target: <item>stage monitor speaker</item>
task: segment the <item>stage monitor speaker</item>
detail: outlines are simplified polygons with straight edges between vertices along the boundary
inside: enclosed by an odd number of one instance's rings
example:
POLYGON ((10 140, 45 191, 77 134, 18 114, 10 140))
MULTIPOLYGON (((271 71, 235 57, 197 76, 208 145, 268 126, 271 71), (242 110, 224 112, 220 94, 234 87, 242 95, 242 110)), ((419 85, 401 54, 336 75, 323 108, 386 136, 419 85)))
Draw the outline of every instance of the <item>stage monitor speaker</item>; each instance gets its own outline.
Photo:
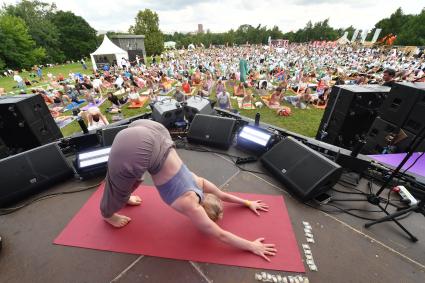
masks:
POLYGON ((196 114, 189 128, 187 137, 189 142, 202 144, 221 148, 228 149, 232 143, 232 139, 236 121, 235 119, 210 115, 196 114))
POLYGON ((366 143, 362 150, 362 154, 382 154, 386 147, 388 147, 396 136, 400 133, 400 127, 394 124, 384 120, 379 117, 376 118, 369 131, 366 137, 366 143))
POLYGON ((174 99, 168 98, 161 101, 155 103, 151 105, 152 111, 152 118, 153 120, 162 124, 166 127, 171 128, 175 126, 175 122, 182 121, 184 120, 184 112, 182 107, 179 102, 174 99))
POLYGON ((328 190, 337 183, 342 173, 342 167, 334 162, 326 158, 317 152, 311 149, 302 143, 290 137, 288 137, 277 144, 270 150, 261 157, 261 162, 272 174, 276 178, 283 183, 286 188, 302 201, 308 201, 328 190))
POLYGON ((190 122, 191 122, 196 114, 199 114, 212 115, 214 111, 213 110, 210 102, 208 99, 200 97, 201 96, 193 96, 188 99, 187 100, 184 109, 186 119, 190 122))
POLYGON ((15 202, 19 201, 32 194, 43 191, 51 185, 66 179, 73 175, 73 170, 67 161, 56 143, 51 143, 0 160, 0 207, 9 206, 15 202))
MULTIPOLYGON (((417 136, 413 133, 405 129, 402 129, 399 134, 398 139, 399 139, 395 145, 395 149, 394 152, 397 153, 404 153, 408 152, 409 147, 413 141, 416 137, 417 136)), ((417 146, 416 150, 415 148, 415 152, 425 152, 425 140, 417 146)))
MULTIPOLYGON (((420 132, 423 127, 425 127, 425 103, 420 102, 422 103, 417 103, 413 108, 403 126, 403 128, 411 132, 416 135, 420 132)), ((425 100, 425 95, 423 95, 423 96, 425 100)))
POLYGON ((358 139, 366 135, 377 115, 378 109, 391 89, 390 88, 377 85, 344 85, 333 87, 329 100, 316 135, 316 139, 321 141, 351 150, 356 143, 358 139))
POLYGON ((379 110, 379 116, 383 119, 391 123, 401 127, 409 116, 413 106, 425 96, 425 84, 419 83, 404 82, 402 83, 397 83, 392 87, 388 97, 381 106, 379 110))
POLYGON ((40 95, 35 94, 33 95, 5 96, 0 98, 0 137, 12 152, 16 153, 31 149, 41 145, 53 142, 63 137, 61 132, 50 113, 49 109, 43 99, 40 95))
POLYGON ((102 141, 102 145, 105 146, 111 146, 114 140, 116 135, 122 130, 128 128, 128 125, 120 125, 122 126, 111 127, 107 127, 102 129, 101 131, 102 141))

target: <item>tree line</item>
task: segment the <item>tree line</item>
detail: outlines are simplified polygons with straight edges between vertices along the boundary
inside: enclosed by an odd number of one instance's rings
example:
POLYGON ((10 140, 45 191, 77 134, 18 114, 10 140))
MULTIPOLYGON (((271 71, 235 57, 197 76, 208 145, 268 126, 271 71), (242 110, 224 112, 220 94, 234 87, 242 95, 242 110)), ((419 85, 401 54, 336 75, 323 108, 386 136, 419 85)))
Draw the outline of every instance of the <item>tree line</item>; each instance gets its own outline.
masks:
MULTIPOLYGON (((62 63, 68 60, 78 60, 94 51, 101 42, 103 36, 96 36, 96 30, 89 25, 85 19, 71 12, 58 10, 55 4, 50 4, 37 0, 23 0, 15 4, 4 4, 0 9, 0 70, 6 68, 27 68, 36 64, 55 63, 62 63)), ((213 45, 267 44, 269 36, 273 39, 287 39, 291 42, 306 42, 318 40, 332 41, 342 36, 347 31, 350 40, 355 30, 353 26, 336 29, 329 25, 329 19, 313 23, 309 20, 304 28, 284 33, 276 26, 269 28, 260 24, 256 27, 246 24, 222 33, 185 33, 163 34, 159 28, 159 18, 157 13, 148 9, 138 11, 135 18, 135 24, 129 27, 128 34, 140 34, 145 35, 145 46, 147 55, 160 54, 164 48, 164 41, 173 41, 177 42, 177 48, 186 47, 190 44, 203 45, 207 47, 213 45)), ((407 15, 399 8, 387 18, 380 20, 369 34, 367 40, 371 39, 376 28, 382 28, 381 37, 391 33, 397 36, 395 45, 414 45, 421 46, 425 45, 425 7, 418 15, 407 15)), ((115 33, 109 31, 106 35, 114 35, 115 33)))
MULTIPOLYGON (((212 33, 208 31, 205 33, 183 33, 177 32, 165 35, 165 41, 175 41, 178 49, 183 46, 187 47, 191 43, 198 45, 203 44, 204 46, 215 45, 224 45, 243 44, 247 43, 254 44, 267 44, 269 36, 273 39, 286 39, 290 41, 299 43, 320 40, 333 41, 339 38, 347 31, 350 40, 356 29, 352 26, 337 29, 333 28, 329 25, 329 19, 314 23, 308 21, 304 28, 284 33, 276 26, 270 29, 265 26, 259 25, 255 27, 250 25, 241 25, 235 30, 232 29, 223 33, 212 33)), ((376 29, 381 28, 380 38, 381 38, 391 33, 398 36, 394 45, 412 45, 421 46, 425 45, 425 8, 417 15, 405 15, 400 7, 390 17, 380 20, 369 33, 366 40, 371 40, 376 29)))
POLYGON ((3 5, 0 10, 0 70, 6 67, 11 68, 28 68, 36 64, 55 63, 61 63, 67 60, 77 60, 88 54, 94 50, 98 43, 95 30, 81 17, 71 12, 58 10, 55 4, 49 4, 37 0, 33 1, 23 0, 15 4, 3 5))

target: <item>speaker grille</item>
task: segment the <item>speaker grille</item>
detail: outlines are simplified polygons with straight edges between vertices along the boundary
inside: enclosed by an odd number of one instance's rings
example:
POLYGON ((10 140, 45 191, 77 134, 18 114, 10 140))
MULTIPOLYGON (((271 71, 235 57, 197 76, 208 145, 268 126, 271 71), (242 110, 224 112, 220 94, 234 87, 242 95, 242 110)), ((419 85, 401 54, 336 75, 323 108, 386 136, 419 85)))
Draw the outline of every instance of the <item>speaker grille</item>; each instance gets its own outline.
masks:
POLYGON ((342 172, 342 168, 337 164, 327 159, 318 153, 292 138, 288 137, 276 145, 269 151, 262 156, 261 160, 264 166, 270 170, 274 176, 284 184, 288 190, 292 192, 303 201, 311 199, 332 187, 338 180, 342 172))

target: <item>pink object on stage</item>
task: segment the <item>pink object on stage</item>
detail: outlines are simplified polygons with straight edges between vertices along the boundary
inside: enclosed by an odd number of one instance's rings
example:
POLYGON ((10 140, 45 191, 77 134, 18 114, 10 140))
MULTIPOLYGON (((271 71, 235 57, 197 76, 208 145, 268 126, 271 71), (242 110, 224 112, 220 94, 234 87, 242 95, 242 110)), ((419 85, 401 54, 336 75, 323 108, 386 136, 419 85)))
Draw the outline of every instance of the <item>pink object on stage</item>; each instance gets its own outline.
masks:
POLYGON ((305 272, 304 267, 284 201, 282 196, 233 193, 245 199, 265 201, 270 207, 269 212, 262 212, 261 216, 257 216, 245 206, 225 203, 224 218, 217 223, 220 227, 247 239, 254 240, 263 236, 266 243, 275 243, 278 250, 277 255, 271 257, 270 263, 252 253, 234 248, 202 233, 192 224, 188 218, 178 213, 164 203, 154 187, 144 186, 139 187, 134 193, 142 197, 142 204, 138 206, 126 206, 119 212, 132 218, 128 225, 120 229, 112 227, 102 219, 99 209, 99 205, 103 192, 103 183, 55 240, 55 244, 126 253, 137 254, 176 259, 264 269, 278 270, 294 272, 305 272))

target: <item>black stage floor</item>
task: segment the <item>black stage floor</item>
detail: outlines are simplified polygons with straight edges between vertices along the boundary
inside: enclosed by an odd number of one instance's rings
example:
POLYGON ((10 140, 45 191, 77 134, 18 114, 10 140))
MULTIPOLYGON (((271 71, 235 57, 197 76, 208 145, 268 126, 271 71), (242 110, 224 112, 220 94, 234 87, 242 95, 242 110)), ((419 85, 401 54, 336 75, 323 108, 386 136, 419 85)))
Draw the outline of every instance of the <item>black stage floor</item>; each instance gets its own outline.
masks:
MULTIPOLYGON (((366 230, 363 226, 366 220, 360 220, 346 214, 331 214, 306 206, 289 195, 278 181, 267 175, 245 172, 238 169, 228 158, 214 153, 196 152, 179 149, 178 152, 191 170, 217 184, 227 191, 280 195, 284 196, 301 253, 305 239, 302 221, 308 221, 313 227, 313 232, 316 243, 311 245, 313 256, 318 268, 317 272, 309 271, 306 264, 306 275, 310 282, 425 282, 425 217, 415 213, 401 221, 420 240, 413 244, 393 222, 378 224, 366 230)), ((0 254, 0 282, 182 282, 256 282, 254 274, 263 271, 273 274, 295 275, 291 273, 192 262, 85 249, 55 245, 52 242, 84 204, 94 190, 56 197, 37 202, 14 213, 0 217, 0 234, 3 238, 3 248, 0 254)), ((71 190, 100 182, 101 178, 82 182, 70 180, 42 193, 47 193, 71 190)), ((348 202, 337 204, 349 208, 377 209, 365 202, 348 202)), ((259 163, 245 164, 246 168, 267 172, 259 163)), ((383 213, 361 213, 364 217, 382 217, 383 213)), ((335 188, 353 193, 353 189, 338 184, 335 188)), ((365 191, 367 182, 363 179, 358 188, 365 191)), ((340 198, 359 197, 355 195, 338 194, 340 198)), ((241 155, 236 149, 232 148, 228 152, 241 155)), ((153 184, 148 178, 146 184, 153 184)))

